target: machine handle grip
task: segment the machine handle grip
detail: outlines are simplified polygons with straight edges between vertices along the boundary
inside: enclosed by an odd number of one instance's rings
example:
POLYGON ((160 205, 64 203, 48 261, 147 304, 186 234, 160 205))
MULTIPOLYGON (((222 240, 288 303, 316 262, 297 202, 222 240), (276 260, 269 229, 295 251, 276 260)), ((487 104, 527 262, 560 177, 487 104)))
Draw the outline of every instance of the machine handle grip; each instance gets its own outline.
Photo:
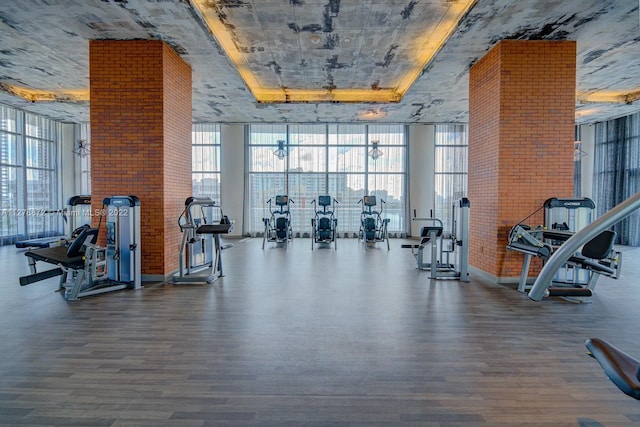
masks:
POLYGON ((363 200, 364 199, 359 199, 361 200, 358 200, 357 204, 361 204, 363 200))
POLYGON ((333 201, 337 204, 339 204, 339 200, 338 202, 334 197, 333 201))

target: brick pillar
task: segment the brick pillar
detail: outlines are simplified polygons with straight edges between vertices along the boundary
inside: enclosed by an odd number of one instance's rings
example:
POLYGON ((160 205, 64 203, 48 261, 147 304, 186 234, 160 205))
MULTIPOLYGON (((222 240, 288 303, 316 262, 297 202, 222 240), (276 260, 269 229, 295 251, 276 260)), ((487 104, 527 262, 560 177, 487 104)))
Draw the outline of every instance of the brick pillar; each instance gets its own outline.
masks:
MULTIPOLYGON (((517 281, 522 265, 522 254, 505 250, 510 228, 540 207, 549 197, 571 197, 573 193, 573 155, 576 76, 576 43, 572 41, 528 41, 506 40, 499 43, 470 69, 469 143, 469 196, 472 206, 470 222, 470 264, 501 282, 517 281)), ((543 210, 526 221, 529 225, 541 225, 543 221, 543 210)))
POLYGON ((90 42, 90 107, 92 208, 99 209, 104 198, 114 195, 136 195, 141 200, 141 217, 142 275, 148 279, 164 277, 178 268, 178 254, 181 236, 177 222, 186 198, 191 194, 191 143, 192 105, 191 69, 172 49, 161 41, 96 40, 90 42))

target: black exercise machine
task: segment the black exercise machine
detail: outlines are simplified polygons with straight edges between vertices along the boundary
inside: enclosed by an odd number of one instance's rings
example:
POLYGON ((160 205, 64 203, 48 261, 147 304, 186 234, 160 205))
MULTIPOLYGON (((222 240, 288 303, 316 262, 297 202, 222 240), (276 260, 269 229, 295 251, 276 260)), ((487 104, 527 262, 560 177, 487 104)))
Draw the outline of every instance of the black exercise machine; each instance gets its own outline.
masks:
POLYGON ((596 338, 586 340, 585 345, 588 350, 588 354, 597 360, 608 378, 623 392, 636 400, 640 400, 640 361, 636 359, 604 340, 596 338))
POLYGON ((100 220, 106 216, 106 247, 96 246, 99 228, 81 227, 78 236, 66 246, 39 248, 25 252, 30 268, 31 274, 20 278, 20 285, 23 286, 61 275, 58 290, 69 301, 89 296, 128 288, 139 289, 141 285, 140 216, 140 202, 136 196, 114 196, 104 199, 100 220), (38 272, 36 262, 42 262, 57 266, 52 269, 38 272))
POLYGON ((362 205, 362 209, 360 219, 359 240, 364 243, 373 243, 385 241, 387 242, 387 249, 390 249, 388 234, 387 230, 390 219, 382 217, 383 205, 386 203, 382 198, 380 211, 373 210, 377 204, 377 200, 376 196, 371 195, 362 197, 357 203, 362 205))
MULTIPOLYGON (((337 249, 336 229, 337 227, 337 218, 335 218, 335 209, 338 201, 329 195, 319 195, 317 201, 317 206, 323 208, 320 210, 315 209, 315 216, 311 219, 312 231, 312 251, 315 244, 326 243, 334 243, 334 249, 337 249), (326 209, 331 205, 331 210, 326 209)), ((316 205, 316 200, 314 199, 311 204, 316 205)))
POLYGON ((277 195, 275 198, 275 205, 279 208, 276 210, 272 210, 272 198, 267 201, 268 208, 270 213, 270 217, 264 217, 263 221, 265 228, 263 236, 262 249, 264 249, 265 242, 268 241, 278 243, 288 243, 293 237, 291 223, 290 204, 295 203, 286 195, 277 195))

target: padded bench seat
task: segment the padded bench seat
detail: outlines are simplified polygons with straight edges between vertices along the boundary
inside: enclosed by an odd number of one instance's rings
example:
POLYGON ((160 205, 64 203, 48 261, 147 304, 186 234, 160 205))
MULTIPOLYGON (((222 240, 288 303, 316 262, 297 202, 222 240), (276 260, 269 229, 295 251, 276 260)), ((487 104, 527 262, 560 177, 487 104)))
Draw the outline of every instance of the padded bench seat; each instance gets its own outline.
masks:
POLYGON ((232 228, 232 224, 226 223, 221 224, 205 224, 198 227, 195 232, 197 234, 228 234, 232 228))
POLYGON ((569 258, 568 262, 577 265, 578 267, 594 271, 595 272, 613 276, 615 272, 615 270, 609 266, 608 266, 597 260, 592 259, 581 256, 573 256, 569 258))
POLYGON ((41 261, 56 265, 60 264, 64 267, 72 269, 80 269, 84 267, 83 255, 72 257, 67 256, 68 247, 63 246, 58 247, 44 248, 25 252, 25 256, 33 259, 36 261, 41 261))

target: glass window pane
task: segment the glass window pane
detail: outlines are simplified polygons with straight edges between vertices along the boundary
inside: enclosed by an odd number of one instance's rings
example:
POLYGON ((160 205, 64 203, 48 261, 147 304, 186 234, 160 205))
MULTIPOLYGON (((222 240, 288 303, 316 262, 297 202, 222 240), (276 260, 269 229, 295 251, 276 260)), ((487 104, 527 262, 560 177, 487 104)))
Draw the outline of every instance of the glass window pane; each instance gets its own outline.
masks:
POLYGON ((277 141, 280 140, 286 141, 286 135, 287 129, 286 125, 250 125, 250 136, 249 145, 267 145, 272 146, 274 150, 277 148, 277 141))
POLYGON ((0 133, 0 163, 6 165, 17 165, 17 139, 16 135, 5 133, 0 133))
POLYGON ((249 186, 248 201, 249 211, 247 216, 249 223, 245 225, 247 230, 253 232, 258 231, 262 232, 264 229, 264 225, 262 218, 270 217, 267 201, 277 195, 283 194, 287 194, 285 182, 286 177, 284 173, 249 173, 249 186))
POLYGON ((369 174, 368 181, 369 195, 375 195, 377 199, 378 205, 375 209, 379 211, 382 209, 382 217, 391 219, 388 226, 388 231, 393 233, 405 231, 405 198, 404 194, 405 182, 405 174, 369 174))
POLYGON ((15 238, 19 233, 19 218, 12 213, 17 212, 19 200, 18 195, 17 168, 14 167, 0 166, 0 243, 4 245, 13 243, 15 238))
POLYGON ((202 173, 194 172, 192 175, 192 187, 193 195, 197 197, 209 197, 215 201, 220 201, 220 173, 202 173))
POLYGON ((351 235, 359 230, 361 206, 357 202, 365 195, 365 174, 344 174, 329 174, 328 187, 328 193, 339 202, 336 209, 336 218, 338 219, 337 230, 340 234, 347 233, 351 235))
POLYGON ((192 145, 192 167, 193 171, 202 171, 215 172, 220 171, 219 146, 199 145, 192 145))
POLYGON ((445 173, 450 172, 465 173, 468 171, 468 167, 467 163, 468 159, 468 147, 464 146, 443 146, 435 146, 435 173, 445 173))
POLYGON ((326 137, 326 126, 322 125, 289 125, 289 145, 325 145, 326 137))
POLYGON ((435 168, 435 216, 443 222, 444 228, 449 231, 453 227, 451 215, 454 202, 467 195, 468 152, 467 137, 467 125, 436 125, 435 168))
POLYGON ((365 172, 366 151, 365 147, 338 146, 330 147, 329 148, 329 161, 328 168, 329 172, 341 172, 346 173, 361 172, 365 172))
POLYGON ((291 222, 294 233, 311 233, 311 220, 315 215, 313 205, 310 203, 319 195, 326 194, 326 175, 315 173, 290 173, 288 177, 288 196, 295 202, 291 206, 291 222))
POLYGON ((192 145, 220 145, 220 136, 219 125, 213 124, 194 124, 192 128, 192 145))
POLYGON ((329 138, 328 143, 331 145, 365 145, 365 135, 366 127, 363 125, 329 125, 329 138))
POLYGON ((287 162, 286 157, 282 159, 278 158, 274 153, 272 147, 256 146, 252 146, 249 151, 250 161, 250 172, 285 172, 287 162))
POLYGON ((392 172, 403 173, 405 169, 405 162, 406 150, 405 146, 388 146, 379 148, 381 155, 374 159, 371 155, 371 146, 368 155, 368 168, 369 172, 392 172))
POLYGON ((435 145, 460 145, 464 146, 468 145, 467 132, 467 125, 436 125, 436 134, 435 145))
POLYGON ((19 128, 18 121, 18 111, 12 108, 0 105, 0 130, 6 131, 8 132, 17 133, 19 128))
POLYGON ((209 197, 214 200, 220 202, 220 196, 220 130, 219 125, 215 124, 194 124, 192 127, 192 195, 199 197, 209 197))
POLYGON ((289 172, 326 172, 326 147, 314 147, 298 146, 296 147, 290 147, 289 154, 289 172))
POLYGON ((370 125, 368 129, 369 131, 369 141, 378 141, 380 145, 406 145, 405 139, 404 126, 402 125, 370 125))

